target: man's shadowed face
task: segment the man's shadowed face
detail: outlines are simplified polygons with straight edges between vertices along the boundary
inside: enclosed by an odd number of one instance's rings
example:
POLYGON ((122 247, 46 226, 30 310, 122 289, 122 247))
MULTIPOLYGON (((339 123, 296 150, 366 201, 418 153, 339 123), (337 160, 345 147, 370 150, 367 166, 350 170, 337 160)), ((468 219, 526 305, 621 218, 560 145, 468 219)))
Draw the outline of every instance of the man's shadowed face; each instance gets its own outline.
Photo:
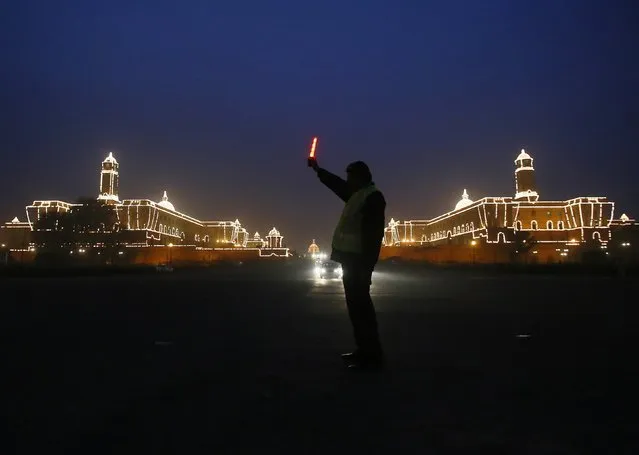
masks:
POLYGON ((349 187, 353 192, 358 190, 362 188, 371 183, 372 177, 369 169, 367 165, 361 161, 357 161, 348 165, 346 169, 346 173, 347 177, 346 181, 349 187))

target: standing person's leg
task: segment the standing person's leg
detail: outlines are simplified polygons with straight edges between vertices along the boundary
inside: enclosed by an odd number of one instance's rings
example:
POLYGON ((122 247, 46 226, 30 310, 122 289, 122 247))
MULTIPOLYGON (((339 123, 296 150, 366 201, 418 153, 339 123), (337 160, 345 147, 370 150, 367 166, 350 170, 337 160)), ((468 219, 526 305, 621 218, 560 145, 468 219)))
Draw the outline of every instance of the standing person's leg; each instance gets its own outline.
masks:
POLYGON ((353 362, 380 363, 383 356, 381 345, 379 340, 377 319, 370 293, 372 270, 355 265, 344 265, 343 270, 343 280, 347 307, 352 325, 357 349, 353 355, 345 355, 346 360, 353 362))

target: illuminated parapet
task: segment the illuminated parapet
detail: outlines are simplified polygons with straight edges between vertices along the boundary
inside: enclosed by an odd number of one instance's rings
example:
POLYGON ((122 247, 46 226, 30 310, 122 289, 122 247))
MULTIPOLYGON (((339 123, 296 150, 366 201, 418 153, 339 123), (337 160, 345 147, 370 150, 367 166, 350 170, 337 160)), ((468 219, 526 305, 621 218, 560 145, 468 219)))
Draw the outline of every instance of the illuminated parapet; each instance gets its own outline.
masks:
POLYGON ((248 232, 241 224, 237 218, 235 221, 203 221, 202 223, 208 236, 210 237, 211 245, 213 247, 244 247, 248 244, 249 238, 248 232))
POLYGON ((38 200, 26 207, 27 221, 32 231, 35 229, 35 224, 44 217, 53 214, 58 214, 60 215, 68 213, 72 208, 72 207, 82 205, 80 204, 76 204, 55 200, 38 200))

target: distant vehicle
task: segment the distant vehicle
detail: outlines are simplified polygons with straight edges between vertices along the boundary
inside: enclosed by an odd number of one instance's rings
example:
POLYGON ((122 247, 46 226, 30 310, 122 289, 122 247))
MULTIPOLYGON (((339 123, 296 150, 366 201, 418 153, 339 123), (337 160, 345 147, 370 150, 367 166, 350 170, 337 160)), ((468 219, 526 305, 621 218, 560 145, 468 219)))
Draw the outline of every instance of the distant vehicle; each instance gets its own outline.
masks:
POLYGON ((318 263, 315 269, 316 275, 321 279, 342 279, 342 268, 340 264, 336 262, 332 261, 323 261, 318 263))
POLYGON ((171 272, 173 271, 173 267, 169 264, 164 263, 160 263, 156 268, 157 271, 160 272, 171 272))

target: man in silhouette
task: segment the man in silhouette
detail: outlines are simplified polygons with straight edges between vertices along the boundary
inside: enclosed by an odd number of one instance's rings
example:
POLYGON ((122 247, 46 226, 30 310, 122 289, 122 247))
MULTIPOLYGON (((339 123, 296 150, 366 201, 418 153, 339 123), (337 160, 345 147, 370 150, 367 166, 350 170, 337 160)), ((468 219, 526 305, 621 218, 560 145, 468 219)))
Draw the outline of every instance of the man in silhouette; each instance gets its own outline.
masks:
POLYGON ((379 338, 376 314, 370 294, 372 272, 378 260, 384 233, 386 204, 383 194, 375 187, 370 170, 364 162, 358 161, 349 164, 346 169, 347 180, 345 180, 319 167, 316 158, 309 158, 308 164, 315 171, 321 182, 346 203, 333 235, 331 259, 342 264, 344 289, 347 307, 353 329, 356 346, 356 351, 341 355, 350 369, 378 369, 384 366, 384 357, 379 338))

